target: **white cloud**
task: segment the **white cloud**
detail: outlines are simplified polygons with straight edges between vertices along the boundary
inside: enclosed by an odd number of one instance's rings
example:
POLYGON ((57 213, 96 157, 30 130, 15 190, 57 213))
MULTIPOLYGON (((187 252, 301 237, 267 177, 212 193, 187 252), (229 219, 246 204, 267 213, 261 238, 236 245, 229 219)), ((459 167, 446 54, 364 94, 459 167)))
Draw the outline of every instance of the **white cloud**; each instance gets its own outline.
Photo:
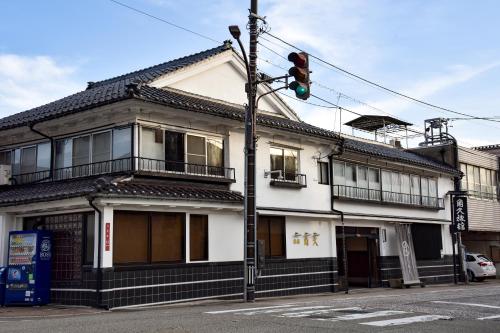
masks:
POLYGON ((53 58, 46 56, 24 56, 13 54, 0 54, 0 116, 5 116, 50 102, 68 95, 82 89, 82 84, 77 82, 74 78, 75 71, 74 67, 62 65, 56 62, 53 58))
MULTIPOLYGON (((474 66, 456 65, 450 68, 448 72, 439 74, 427 79, 419 81, 401 92, 418 99, 423 99, 453 86, 466 82, 500 66, 500 61, 496 61, 490 63, 474 66)), ((369 104, 378 108, 394 113, 405 109, 414 104, 414 102, 398 97, 392 97, 387 99, 371 102, 369 104)))

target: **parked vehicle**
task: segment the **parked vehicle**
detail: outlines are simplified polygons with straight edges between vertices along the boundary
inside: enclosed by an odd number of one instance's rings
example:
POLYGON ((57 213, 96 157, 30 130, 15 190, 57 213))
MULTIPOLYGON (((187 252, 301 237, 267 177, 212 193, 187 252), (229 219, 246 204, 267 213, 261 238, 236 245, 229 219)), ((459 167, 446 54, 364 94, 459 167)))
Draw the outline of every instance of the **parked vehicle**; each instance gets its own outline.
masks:
POLYGON ((492 277, 496 277, 496 269, 494 264, 492 260, 482 254, 474 253, 466 253, 466 261, 467 273, 469 281, 482 281, 486 278, 492 277))

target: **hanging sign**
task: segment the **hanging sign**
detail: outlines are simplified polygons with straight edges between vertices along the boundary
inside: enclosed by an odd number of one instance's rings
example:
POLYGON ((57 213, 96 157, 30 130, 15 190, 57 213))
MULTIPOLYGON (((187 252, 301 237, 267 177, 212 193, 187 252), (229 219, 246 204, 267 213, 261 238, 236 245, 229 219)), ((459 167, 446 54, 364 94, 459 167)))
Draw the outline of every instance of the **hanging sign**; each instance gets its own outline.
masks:
POLYGON ((452 223, 454 231, 459 232, 468 231, 468 219, 467 200, 467 196, 453 196, 452 201, 452 210, 453 208, 452 217, 452 223))
POLYGON ((105 226, 105 251, 110 251, 110 223, 106 223, 105 226))

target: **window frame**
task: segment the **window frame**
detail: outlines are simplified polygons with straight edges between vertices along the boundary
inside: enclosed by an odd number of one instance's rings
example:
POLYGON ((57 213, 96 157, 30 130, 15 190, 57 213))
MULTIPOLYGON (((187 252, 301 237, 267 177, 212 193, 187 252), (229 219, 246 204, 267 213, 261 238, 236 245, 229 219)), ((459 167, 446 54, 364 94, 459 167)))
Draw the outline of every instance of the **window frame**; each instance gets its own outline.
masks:
MULTIPOLYGON (((116 263, 114 259, 114 248, 113 251, 113 266, 120 267, 149 266, 166 265, 173 265, 185 263, 188 263, 186 256, 186 245, 187 247, 186 238, 187 231, 186 228, 186 222, 187 220, 185 212, 173 212, 151 211, 142 211, 120 210, 116 210, 113 214, 114 222, 116 222, 115 217, 115 212, 124 212, 128 214, 147 214, 147 231, 148 235, 147 240, 147 260, 144 262, 120 263, 116 263), (155 214, 160 214, 181 215, 181 222, 183 226, 182 230, 182 234, 180 238, 181 246, 181 252, 182 258, 181 260, 163 261, 152 261, 152 216, 155 214)), ((113 232, 113 239, 114 237, 114 231, 113 232)), ((113 240, 113 244, 116 242, 113 240)))
MULTIPOLYGON (((287 246, 286 239, 287 241, 286 224, 286 216, 264 215, 258 215, 257 230, 259 225, 260 219, 271 219, 268 221, 267 238, 263 241, 265 241, 265 245, 266 253, 269 247, 269 256, 265 253, 265 258, 270 260, 277 259, 287 259, 287 246), (271 250, 271 221, 279 221, 282 225, 282 229, 283 233, 282 237, 282 246, 281 250, 283 254, 278 256, 273 256, 271 250)), ((257 240, 259 240, 258 235, 258 229, 257 232, 257 240)))
MULTIPOLYGON (((280 170, 282 173, 283 180, 288 181, 294 181, 297 179, 297 175, 300 174, 300 149, 291 147, 285 147, 277 145, 270 145, 269 156, 270 167, 270 171, 276 171, 280 170), (286 160, 285 150, 296 152, 295 159, 295 166, 294 179, 287 179, 286 174, 287 167, 286 160), (271 149, 281 150, 281 154, 283 165, 281 169, 277 169, 273 170, 272 166, 271 149)), ((277 178, 276 174, 271 174, 271 178, 277 178)))
POLYGON ((325 185, 330 185, 330 174, 329 170, 330 164, 331 163, 323 161, 319 161, 317 162, 318 168, 318 184, 325 185), (326 174, 323 174, 323 170, 322 166, 326 166, 326 174), (326 176, 326 180, 325 182, 325 178, 326 176))

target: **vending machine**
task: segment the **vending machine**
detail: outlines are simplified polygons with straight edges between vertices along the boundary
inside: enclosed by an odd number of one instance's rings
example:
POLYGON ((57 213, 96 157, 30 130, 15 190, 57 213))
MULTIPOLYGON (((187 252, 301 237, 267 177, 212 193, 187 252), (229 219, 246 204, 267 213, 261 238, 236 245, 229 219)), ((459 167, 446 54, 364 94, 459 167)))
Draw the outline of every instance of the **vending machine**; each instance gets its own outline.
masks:
POLYGON ((32 231, 12 231, 9 235, 8 267, 5 294, 5 305, 41 305, 49 303, 50 299, 52 245, 51 235, 49 231, 41 230, 34 230, 32 231))

